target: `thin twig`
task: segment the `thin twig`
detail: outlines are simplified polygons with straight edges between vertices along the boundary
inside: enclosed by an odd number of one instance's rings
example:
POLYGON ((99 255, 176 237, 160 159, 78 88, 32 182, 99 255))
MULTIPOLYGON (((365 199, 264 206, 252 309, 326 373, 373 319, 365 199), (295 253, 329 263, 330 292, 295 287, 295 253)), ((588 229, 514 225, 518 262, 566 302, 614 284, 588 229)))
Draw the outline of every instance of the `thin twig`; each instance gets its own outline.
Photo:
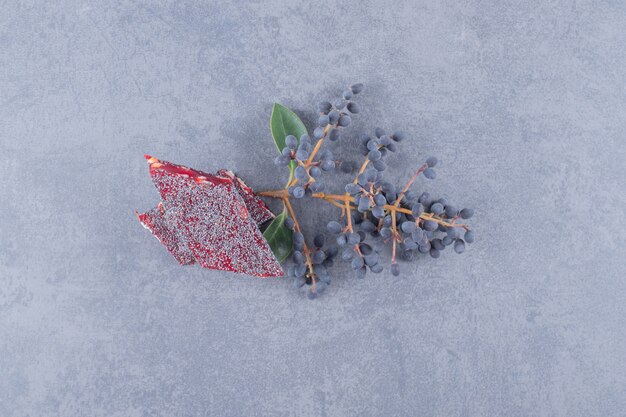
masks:
MULTIPOLYGON (((312 280, 312 289, 315 289, 315 275, 312 263, 310 257, 310 252, 307 245, 305 240, 304 242, 304 249, 303 249, 305 256, 307 265, 310 271, 310 276, 312 280)), ((299 224, 297 220, 293 209, 290 203, 288 198, 284 198, 283 201, 294 222, 294 227, 296 231, 302 234, 302 231, 299 224)))
POLYGON ((428 168, 428 164, 423 164, 410 179, 402 191, 398 196, 394 204, 394 206, 398 207, 402 199, 412 184, 421 173, 427 168, 428 168))

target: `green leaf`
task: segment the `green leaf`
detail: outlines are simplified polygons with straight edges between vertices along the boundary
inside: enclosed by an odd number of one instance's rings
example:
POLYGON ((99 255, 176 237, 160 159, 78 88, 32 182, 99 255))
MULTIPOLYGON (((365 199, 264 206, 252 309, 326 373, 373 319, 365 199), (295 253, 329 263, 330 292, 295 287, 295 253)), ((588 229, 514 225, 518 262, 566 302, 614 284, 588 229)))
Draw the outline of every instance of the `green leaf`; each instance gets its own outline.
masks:
POLYGON ((292 240, 293 232, 284 225, 285 221, 287 217, 287 213, 284 209, 283 212, 274 219, 263 233, 263 235, 279 262, 283 262, 289 255, 292 249, 292 240))
MULTIPOLYGON (((303 135, 308 133, 305 126, 298 116, 288 108, 279 103, 275 103, 272 109, 270 121, 270 127, 274 142, 277 148, 279 153, 281 153, 285 146, 285 139, 287 135, 294 135, 298 140, 303 135)), ((294 161, 292 161, 289 166, 291 171, 295 170, 296 165, 294 161)))

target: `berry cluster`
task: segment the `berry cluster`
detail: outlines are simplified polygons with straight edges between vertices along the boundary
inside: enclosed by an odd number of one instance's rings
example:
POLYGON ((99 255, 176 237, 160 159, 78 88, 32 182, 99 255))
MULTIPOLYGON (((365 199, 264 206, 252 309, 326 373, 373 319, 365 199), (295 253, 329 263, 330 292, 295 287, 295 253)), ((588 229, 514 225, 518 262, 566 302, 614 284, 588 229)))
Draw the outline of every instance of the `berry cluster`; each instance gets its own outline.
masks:
MULTIPOLYGON (((289 195, 299 199, 324 190, 324 183, 319 179, 323 171, 327 172, 335 170, 336 164, 332 152, 326 149, 318 154, 319 146, 313 147, 309 134, 300 135, 299 141, 294 135, 287 135, 285 139, 285 146, 274 162, 276 166, 288 166, 293 160, 297 165, 294 171, 295 180, 288 188, 289 195)), ((314 129, 313 136, 320 146, 326 137, 331 141, 337 141, 341 136, 341 129, 351 125, 351 114, 359 113, 360 109, 357 103, 350 100, 363 89, 363 84, 355 84, 348 90, 344 91, 342 97, 332 102, 322 102, 318 104, 318 110, 320 114, 318 120, 318 126, 314 129)))
MULTIPOLYGON (((340 129, 351 124, 351 115, 359 113, 361 108, 352 99, 363 90, 363 84, 355 84, 342 93, 342 97, 332 102, 323 102, 318 104, 319 120, 313 134, 315 145, 306 133, 298 139, 292 135, 286 136, 284 149, 275 161, 276 165, 285 166, 295 161, 296 166, 285 190, 263 192, 258 194, 282 199, 290 216, 285 222, 285 226, 293 231, 293 265, 288 268, 288 274, 293 277, 295 287, 302 288, 308 285, 307 295, 313 299, 330 284, 329 270, 339 252, 342 260, 350 262, 357 278, 364 278, 367 272, 380 273, 383 269, 380 253, 386 245, 391 245, 391 273, 397 276, 401 272, 396 259, 413 260, 418 252, 438 259, 446 247, 450 246, 459 254, 465 250, 465 245, 474 242, 474 234, 463 221, 471 218, 474 210, 467 208, 459 209, 444 198, 433 199, 426 191, 419 196, 409 188, 420 175, 432 180, 436 178, 437 157, 428 157, 403 188, 384 180, 384 173, 387 168, 384 158, 397 150, 399 143, 407 139, 404 132, 386 133, 382 128, 376 128, 373 136, 361 134, 358 147, 365 159, 353 181, 345 185, 343 194, 324 194, 324 184, 319 180, 323 171, 334 171, 337 164, 329 150, 319 150, 325 139, 336 141, 340 136, 340 129), (340 218, 327 223, 327 231, 334 238, 328 239, 322 234, 315 235, 312 248, 307 245, 290 203, 290 198, 319 198, 332 204, 341 210, 340 218)), ((356 168, 348 162, 340 163, 341 172, 351 172, 356 168)))

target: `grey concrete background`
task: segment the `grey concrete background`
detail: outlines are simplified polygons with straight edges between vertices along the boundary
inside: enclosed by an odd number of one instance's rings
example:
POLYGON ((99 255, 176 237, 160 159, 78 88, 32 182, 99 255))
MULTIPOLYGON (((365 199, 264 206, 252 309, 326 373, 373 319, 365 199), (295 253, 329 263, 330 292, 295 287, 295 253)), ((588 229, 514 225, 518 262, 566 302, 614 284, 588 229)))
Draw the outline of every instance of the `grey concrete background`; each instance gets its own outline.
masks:
MULTIPOLYGON (((76 2, 66 0, 53 2, 4 1, 0 20, 0 416, 626 416, 626 267, 625 263, 626 165, 626 5, 619 1, 458 1, 226 2, 76 2), (316 101, 338 95, 343 87, 357 80, 366 83, 361 114, 336 153, 350 158, 357 133, 377 126, 405 129, 412 137, 395 156, 391 177, 401 182, 430 153, 441 157, 436 181, 417 185, 477 210, 474 226, 479 240, 462 257, 448 252, 437 261, 425 257, 405 266, 402 278, 381 274, 358 282, 340 264, 328 294, 312 303, 293 290, 286 280, 263 280, 178 265, 137 222, 132 211, 151 208, 159 198, 148 177, 142 153, 208 170, 233 169, 258 190, 278 187, 286 179, 272 164, 275 153, 267 125, 272 102, 280 101, 295 109, 310 126, 316 101)), ((297 205, 307 231, 312 231, 336 215, 335 209, 315 202, 297 205)))

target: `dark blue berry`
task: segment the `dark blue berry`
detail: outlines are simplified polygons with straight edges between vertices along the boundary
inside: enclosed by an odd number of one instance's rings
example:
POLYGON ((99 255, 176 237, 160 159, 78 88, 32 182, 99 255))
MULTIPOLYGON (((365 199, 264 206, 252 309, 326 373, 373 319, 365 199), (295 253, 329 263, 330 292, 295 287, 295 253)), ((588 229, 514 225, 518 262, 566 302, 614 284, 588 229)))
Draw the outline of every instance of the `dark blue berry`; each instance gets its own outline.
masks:
POLYGON ((332 245, 328 247, 326 251, 327 258, 330 259, 337 255, 338 251, 338 247, 334 245, 332 245))
POLYGON ((395 140, 396 142, 400 142, 406 139, 406 135, 404 132, 400 131, 396 131, 391 135, 391 139, 395 140))
POLYGON ((446 206, 445 208, 445 212, 446 216, 451 218, 457 215, 458 213, 458 209, 453 206, 446 206))
POLYGON ((376 228, 376 226, 370 220, 366 219, 365 218, 360 224, 361 229, 366 232, 371 232, 375 230, 376 228))
POLYGON ((386 227, 380 230, 380 235, 383 239, 387 239, 391 237, 392 235, 392 230, 386 227))
POLYGON ((411 239, 415 242, 417 243, 423 240, 424 236, 424 232, 423 229, 419 228, 418 228, 412 232, 411 235, 411 239))
POLYGON ((321 170, 319 167, 315 166, 314 166, 309 169, 309 175, 313 178, 319 178, 319 177, 321 174, 321 170))
POLYGON ((424 212, 424 206, 420 203, 416 203, 411 207, 412 215, 417 218, 418 217, 424 212))
POLYGON ((438 226, 438 224, 434 221, 430 220, 426 220, 424 223, 424 229, 426 229, 428 231, 433 231, 437 230, 438 226))
POLYGON ((441 215, 444 211, 444 206, 440 203, 433 203, 430 208, 431 212, 432 212, 437 215, 441 215))
POLYGON ((379 260, 379 256, 376 252, 367 255, 364 255, 363 259, 365 264, 370 267, 378 264, 379 260))
POLYGON ((314 193, 321 192, 324 190, 325 186, 323 182, 317 181, 309 184, 309 189, 314 193))
POLYGON ((296 265, 300 265, 304 263, 305 261, 305 256, 299 251, 294 251, 292 255, 292 259, 293 261, 296 265))
POLYGON ((326 101, 322 102, 320 102, 317 107, 319 112, 323 113, 327 113, 331 110, 332 106, 332 105, 330 102, 326 101))
POLYGON ((304 149, 298 149, 298 150, 295 155, 298 160, 303 161, 307 160, 307 159, 309 156, 309 152, 304 149))
POLYGON ((364 261, 362 257, 358 256, 357 256, 353 258, 351 262, 352 269, 356 269, 360 268, 364 265, 364 261))
POLYGON ((436 172, 431 168, 426 168, 424 171, 424 175, 427 179, 431 179, 431 180, 436 178, 436 172))
POLYGON ((313 133, 314 138, 319 139, 321 139, 324 135, 324 128, 320 127, 316 127, 313 133))
POLYGON ((382 156, 381 152, 379 150, 375 149, 368 152, 368 159, 371 161, 375 161, 380 160, 380 159, 382 156))
POLYGON ((387 201, 384 195, 382 194, 376 194, 374 197, 374 201, 377 206, 383 206, 387 204, 387 201))
POLYGON ((312 260, 314 264, 318 265, 322 263, 325 259, 325 253, 322 251, 318 251, 314 253, 313 256, 312 260))
POLYGON ((432 201, 428 192, 423 192, 418 199, 419 202, 425 207, 430 206, 431 202, 432 201))
POLYGON ((432 156, 428 158, 427 157, 426 164, 430 167, 434 167, 437 165, 438 161, 438 160, 436 157, 432 156))
POLYGON ((296 149, 298 145, 298 141, 296 137, 292 135, 287 135, 285 139, 285 143, 288 148, 292 149, 296 149))
POLYGON ((364 86, 362 83, 356 83, 351 86, 350 89, 351 90, 353 94, 358 94, 363 90, 364 86))
POLYGON ((369 210, 371 206, 371 202, 369 198, 362 198, 359 200, 358 207, 359 208, 357 208, 359 212, 363 213, 369 210))
POLYGON ((459 228, 454 227, 450 227, 447 231, 447 236, 453 239, 460 237, 460 232, 459 228))
POLYGON ((311 140, 308 134, 303 134, 300 138, 300 146, 304 146, 309 145, 311 144, 311 140))
POLYGON ((454 251, 458 254, 460 254, 464 252, 465 250, 465 244, 463 240, 459 239, 457 239, 454 244, 454 251))
POLYGON ((473 216, 474 212, 474 210, 469 208, 465 208, 461 210, 460 214, 463 219, 469 219, 473 216))
POLYGON ((347 105, 347 109, 350 113, 355 114, 361 113, 360 112, 361 110, 359 105, 358 104, 358 103, 353 102, 349 102, 347 105))
POLYGON ((418 246, 414 241, 409 238, 406 238, 404 241, 404 249, 407 250, 413 250, 418 248, 418 246))
POLYGON ((369 255, 373 253, 373 249, 370 244, 364 243, 360 243, 359 248, 362 254, 365 255, 369 255))
POLYGON ((333 104, 336 109, 340 110, 344 108, 346 104, 346 101, 340 98, 334 101, 333 104))
POLYGON ((363 266, 362 267, 355 270, 355 275, 357 279, 364 279, 366 275, 367 271, 367 267, 363 266))
POLYGON ((345 249, 342 253, 342 260, 347 261, 352 260, 354 256, 354 250, 351 248, 347 248, 349 249, 345 249))
POLYGON ((382 172, 383 171, 386 169, 386 165, 384 161, 381 159, 378 160, 373 162, 372 166, 378 171, 382 172))
POLYGON ((360 241, 360 237, 358 233, 350 233, 348 237, 348 241, 350 244, 355 245, 359 243, 360 241))
POLYGON ((343 228, 340 223, 339 223, 336 221, 329 221, 326 227, 329 232, 337 234, 342 232, 343 228))
POLYGON ((335 162, 332 160, 323 160, 320 166, 323 171, 331 171, 335 169, 335 162))
POLYGON ((414 222, 406 221, 401 224, 401 230, 406 233, 411 233, 417 229, 416 225, 414 222))
POLYGON ((306 169, 303 167, 305 166, 299 165, 301 166, 297 166, 294 172, 295 177, 300 181, 304 181, 308 180, 308 175, 306 169))
POLYGON ((301 186, 296 186, 293 191, 293 195, 294 197, 299 199, 304 197, 305 193, 305 189, 301 186))
POLYGON ((383 208, 384 207, 377 206, 372 208, 372 215, 377 218, 379 219, 384 217, 385 216, 385 212, 383 208))
POLYGON ((442 240, 438 238, 437 239, 433 239, 431 242, 432 247, 440 251, 443 250, 444 250, 445 246, 442 242, 442 240))
POLYGON ((377 150, 380 144, 378 140, 379 139, 372 139, 368 141, 366 145, 369 151, 370 150, 377 150))

